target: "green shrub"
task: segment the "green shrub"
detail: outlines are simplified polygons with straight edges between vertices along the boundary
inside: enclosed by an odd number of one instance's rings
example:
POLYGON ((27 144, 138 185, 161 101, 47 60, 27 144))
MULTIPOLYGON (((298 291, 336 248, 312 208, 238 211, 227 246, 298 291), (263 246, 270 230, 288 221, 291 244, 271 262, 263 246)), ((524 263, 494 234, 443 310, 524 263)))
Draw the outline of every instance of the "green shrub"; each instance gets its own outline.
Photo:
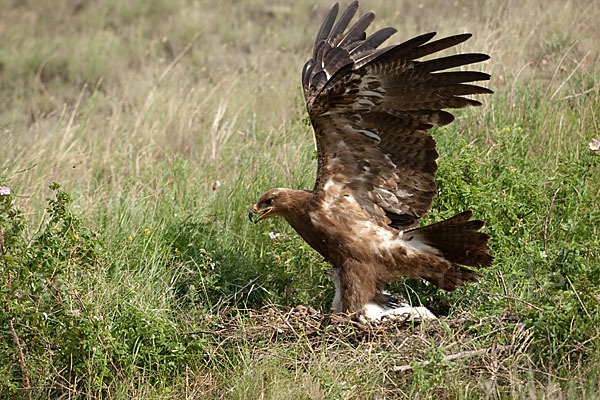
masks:
POLYGON ((15 207, 12 195, 0 195, 0 260, 1 297, 6 301, 0 312, 0 384, 3 389, 14 394, 27 387, 47 387, 60 390, 60 385, 54 386, 54 380, 80 390, 104 391, 110 388, 114 380, 131 374, 152 376, 174 376, 190 357, 198 357, 198 349, 204 342, 180 333, 174 317, 164 310, 149 310, 137 303, 134 293, 128 293, 126 287, 115 297, 98 299, 96 293, 100 285, 98 269, 104 269, 106 252, 99 234, 83 226, 81 221, 71 210, 71 198, 56 183, 50 186, 56 197, 48 200, 47 221, 30 242, 24 234, 26 226, 22 211, 15 207))

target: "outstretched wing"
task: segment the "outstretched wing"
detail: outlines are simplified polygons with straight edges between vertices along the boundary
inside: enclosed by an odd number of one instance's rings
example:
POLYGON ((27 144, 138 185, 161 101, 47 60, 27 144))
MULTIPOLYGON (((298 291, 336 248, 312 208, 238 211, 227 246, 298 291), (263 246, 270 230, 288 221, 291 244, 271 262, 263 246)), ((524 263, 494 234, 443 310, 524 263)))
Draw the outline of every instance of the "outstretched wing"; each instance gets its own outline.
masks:
POLYGON ((436 192, 434 174, 437 169, 435 143, 428 131, 433 125, 444 126, 455 118, 442 109, 481 105, 478 101, 463 97, 464 95, 492 93, 489 89, 468 83, 490 79, 488 74, 472 71, 443 71, 447 69, 487 60, 489 56, 482 54, 461 54, 422 61, 417 60, 460 43, 468 39, 471 34, 462 34, 430 42, 436 33, 424 34, 398 45, 377 49, 381 44, 397 31, 392 28, 384 28, 367 37, 364 31, 374 19, 374 13, 367 13, 347 29, 358 8, 358 2, 354 1, 337 21, 338 5, 334 6, 326 18, 316 38, 312 59, 305 64, 302 75, 303 88, 308 111, 315 133, 318 152, 317 180, 313 191, 322 195, 325 201, 331 204, 340 196, 351 196, 380 224, 402 229, 417 225, 419 218, 428 212, 436 192))

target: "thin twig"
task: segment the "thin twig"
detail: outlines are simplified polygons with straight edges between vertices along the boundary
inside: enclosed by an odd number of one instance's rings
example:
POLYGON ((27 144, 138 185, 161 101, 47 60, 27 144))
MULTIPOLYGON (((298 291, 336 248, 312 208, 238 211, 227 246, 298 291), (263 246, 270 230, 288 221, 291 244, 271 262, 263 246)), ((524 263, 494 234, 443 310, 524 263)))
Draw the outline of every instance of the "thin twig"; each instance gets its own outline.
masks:
MULTIPOLYGON (((462 352, 446 356, 441 360, 444 362, 448 362, 457 360, 467 358, 473 357, 485 354, 494 349, 492 348, 488 348, 486 349, 482 349, 462 352)), ((429 361, 424 361, 411 365, 393 366, 392 370, 396 372, 403 372, 408 371, 413 369, 417 366, 426 366, 432 363, 429 361)), ((512 346, 505 345, 501 346, 496 346, 495 350, 503 351, 508 349, 512 346)))
POLYGON ((234 298, 249 286, 256 282, 257 280, 263 276, 263 274, 262 273, 257 276, 249 281, 249 282, 239 289, 233 294, 227 297, 225 300, 219 302, 221 303, 225 303, 234 298))
POLYGON ((223 333, 223 332, 227 332, 227 329, 223 329, 215 331, 206 330, 200 329, 198 329, 198 330, 186 332, 183 332, 184 335, 193 335, 200 334, 219 335, 223 333))
POLYGON ((591 320, 593 320, 587 309, 581 299, 567 274, 566 277, 566 278, 568 282, 573 290, 579 302, 586 314, 590 319, 591 320))
POLYGON ((560 99, 561 100, 566 100, 584 95, 585 95, 591 92, 597 88, 594 86, 580 93, 578 93, 566 96, 560 99))
POLYGON ((69 135, 77 113, 81 104, 83 97, 87 90, 88 84, 85 82, 80 92, 68 122, 65 130, 65 134, 63 136, 63 142, 61 145, 61 149, 64 148, 64 143, 69 139, 69 135))
MULTIPOLYGON (((498 271, 498 276, 499 274, 500 278, 503 288, 505 296, 509 296, 508 293, 507 287, 501 271, 498 271)), ((512 310, 512 306, 511 303, 507 297, 507 302, 509 310, 512 310)), ((516 311, 516 307, 515 305, 515 309, 516 311)))
POLYGON ((495 293, 493 293, 481 290, 481 293, 492 296, 502 297, 504 298, 513 300, 521 302, 539 311, 543 309, 533 304, 519 298, 511 296, 495 293))
POLYGON ((595 340, 597 340, 600 336, 599 334, 596 335, 584 341, 577 344, 577 346, 575 346, 573 345, 574 348, 573 349, 568 351, 565 355, 569 355, 571 353, 577 352, 581 350, 587 343, 592 342, 595 340))
POLYGON ((544 223, 544 234, 543 232, 544 246, 546 252, 547 250, 547 233, 549 222, 550 212, 560 188, 557 188, 549 204, 544 223))
POLYGON ((580 62, 576 65, 572 72, 568 75, 566 79, 562 81, 558 88, 555 91, 550 98, 550 101, 553 101, 555 97, 560 91, 562 88, 571 78, 583 63, 588 56, 591 52, 589 50, 583 57, 580 62))
POLYGON ((12 319, 9 319, 9 323, 11 332, 14 339, 16 343, 19 355, 19 357, 23 378, 25 385, 25 389, 28 390, 30 389, 30 383, 27 372, 27 368, 24 357, 21 345, 20 340, 14 328, 13 324, 12 319))
MULTIPOLYGON (((22 349, 21 342, 17 334, 10 316, 10 307, 9 298, 6 298, 6 310, 9 317, 9 323, 12 336, 16 343, 19 355, 19 359, 22 373, 23 380, 25 384, 25 389, 28 390, 30 389, 30 382, 28 376, 27 370, 27 366, 25 360, 22 349)), ((7 272, 7 296, 11 296, 11 276, 6 259, 6 249, 4 246, 4 232, 0 226, 0 254, 2 257, 2 262, 4 265, 7 272)))
POLYGON ((525 371, 532 371, 538 373, 563 381, 568 381, 568 378, 566 378, 560 377, 550 373, 540 370, 536 369, 528 368, 518 365, 517 367, 522 370, 525 371))

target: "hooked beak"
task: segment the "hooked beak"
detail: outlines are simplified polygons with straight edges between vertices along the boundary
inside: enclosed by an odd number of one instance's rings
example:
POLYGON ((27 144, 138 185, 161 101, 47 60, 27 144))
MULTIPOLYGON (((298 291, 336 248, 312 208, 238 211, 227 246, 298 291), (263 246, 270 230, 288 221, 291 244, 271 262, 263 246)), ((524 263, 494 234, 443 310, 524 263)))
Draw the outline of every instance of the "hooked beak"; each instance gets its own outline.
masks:
POLYGON ((258 210, 256 205, 253 205, 249 212, 249 220, 255 224, 266 217, 267 214, 272 211, 273 207, 269 207, 264 209, 258 210), (257 215, 259 216, 254 219, 253 221, 253 218, 257 215))

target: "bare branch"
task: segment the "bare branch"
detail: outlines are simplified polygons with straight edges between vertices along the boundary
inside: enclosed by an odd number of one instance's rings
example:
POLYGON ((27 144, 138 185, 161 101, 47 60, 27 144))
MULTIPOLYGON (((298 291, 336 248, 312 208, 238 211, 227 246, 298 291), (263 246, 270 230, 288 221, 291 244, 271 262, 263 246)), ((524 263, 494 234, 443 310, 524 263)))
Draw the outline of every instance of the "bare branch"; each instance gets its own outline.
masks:
MULTIPOLYGON (((478 356, 485 354, 493 350, 497 350, 501 351, 509 349, 512 346, 505 345, 501 346, 496 346, 491 348, 468 351, 466 351, 446 356, 441 360, 444 362, 448 362, 457 360, 467 358, 478 356)), ((424 361, 414 364, 416 365, 409 365, 395 366, 391 369, 396 372, 403 372, 407 371, 412 370, 417 366, 426 366, 432 363, 429 361, 424 361)))
POLYGON ((481 290, 481 293, 492 296, 502 297, 504 298, 513 300, 521 302, 539 311, 543 310, 539 307, 533 304, 519 298, 507 295, 493 293, 481 290))

